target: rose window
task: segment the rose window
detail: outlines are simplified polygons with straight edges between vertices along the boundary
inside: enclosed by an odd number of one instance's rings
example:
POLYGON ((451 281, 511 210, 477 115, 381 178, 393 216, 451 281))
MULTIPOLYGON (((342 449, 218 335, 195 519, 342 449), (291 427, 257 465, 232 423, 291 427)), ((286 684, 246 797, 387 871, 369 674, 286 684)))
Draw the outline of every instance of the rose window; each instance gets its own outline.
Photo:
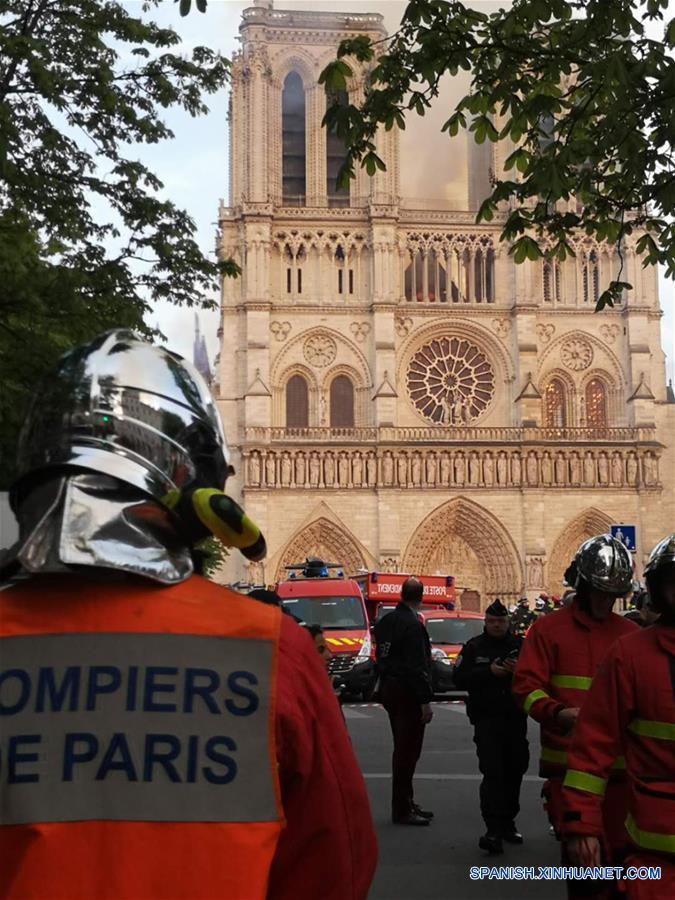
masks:
POLYGON ((428 342, 415 353, 409 365, 407 375, 407 387, 410 398, 417 410, 427 419, 435 424, 460 425, 475 421, 485 412, 494 394, 495 378, 493 369, 487 357, 476 345, 465 339, 444 337, 428 342))

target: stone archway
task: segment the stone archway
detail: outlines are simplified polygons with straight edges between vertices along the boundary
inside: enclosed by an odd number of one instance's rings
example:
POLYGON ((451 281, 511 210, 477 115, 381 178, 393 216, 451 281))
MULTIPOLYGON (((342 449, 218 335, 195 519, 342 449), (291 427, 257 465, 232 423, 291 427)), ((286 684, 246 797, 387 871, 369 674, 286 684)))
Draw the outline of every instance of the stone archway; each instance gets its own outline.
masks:
POLYGON ((279 557, 276 574, 276 581, 285 580, 288 574, 284 567, 304 561, 307 556, 317 556, 328 562, 339 563, 344 566, 345 574, 355 574, 358 570, 367 568, 366 561, 355 538, 344 528, 321 516, 299 531, 288 543, 279 557))
POLYGON ((417 528, 409 542, 404 555, 403 570, 419 574, 433 574, 437 572, 454 575, 457 588, 480 592, 482 607, 498 597, 510 602, 517 599, 523 587, 523 570, 515 544, 500 521, 477 503, 462 497, 447 502, 432 512, 417 528))
POLYGON ((553 595, 560 595, 564 589, 563 582, 563 575, 573 558, 580 544, 585 540, 596 535, 608 532, 612 521, 608 515, 595 508, 589 508, 578 515, 566 525, 554 543, 550 558, 546 582, 548 592, 553 595))

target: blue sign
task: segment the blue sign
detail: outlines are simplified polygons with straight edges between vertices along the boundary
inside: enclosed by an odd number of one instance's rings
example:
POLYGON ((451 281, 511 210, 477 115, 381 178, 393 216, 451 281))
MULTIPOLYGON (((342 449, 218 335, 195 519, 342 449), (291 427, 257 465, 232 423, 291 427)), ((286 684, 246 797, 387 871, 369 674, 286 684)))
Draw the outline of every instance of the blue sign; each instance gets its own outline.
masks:
POLYGON ((612 525, 610 529, 612 536, 623 543, 629 551, 636 551, 636 526, 620 524, 621 525, 612 525))

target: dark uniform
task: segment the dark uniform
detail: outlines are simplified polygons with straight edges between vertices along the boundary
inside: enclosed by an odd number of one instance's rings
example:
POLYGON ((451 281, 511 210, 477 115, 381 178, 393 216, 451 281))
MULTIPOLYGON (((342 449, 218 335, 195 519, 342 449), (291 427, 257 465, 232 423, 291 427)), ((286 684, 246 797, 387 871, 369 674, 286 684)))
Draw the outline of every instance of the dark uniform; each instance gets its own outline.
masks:
POLYGON ((502 638, 493 638, 486 632, 466 642, 457 660, 453 679, 458 688, 468 691, 467 712, 474 729, 479 765, 483 778, 480 788, 481 813, 486 825, 488 835, 508 839, 516 834, 515 819, 519 811, 519 797, 522 778, 529 764, 529 753, 527 737, 527 717, 516 705, 511 694, 511 676, 498 677, 490 671, 492 661, 505 659, 510 652, 520 649, 523 639, 509 632, 502 638))
POLYGON ((536 618, 537 618, 533 611, 523 604, 519 604, 512 617, 511 622, 511 629, 513 633, 524 637, 527 631, 536 618))
POLYGON ((375 627, 377 666, 380 682, 380 697, 390 719, 394 745, 392 761, 393 780, 392 787, 392 819, 403 820, 420 813, 413 800, 413 776, 422 748, 425 726, 422 720, 422 705, 429 703, 433 696, 431 684, 431 644, 425 627, 415 612, 404 603, 399 603, 395 609, 380 620, 375 627))

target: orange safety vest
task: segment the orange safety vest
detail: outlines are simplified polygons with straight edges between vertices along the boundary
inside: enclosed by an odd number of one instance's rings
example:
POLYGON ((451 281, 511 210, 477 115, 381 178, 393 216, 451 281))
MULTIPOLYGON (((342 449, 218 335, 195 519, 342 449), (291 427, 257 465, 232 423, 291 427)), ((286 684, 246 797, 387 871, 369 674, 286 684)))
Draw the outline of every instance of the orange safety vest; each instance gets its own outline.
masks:
POLYGON ((223 898, 247 900, 266 897, 269 873, 283 820, 277 770, 274 726, 280 611, 219 587, 197 576, 167 589, 134 579, 97 581, 70 575, 38 577, 0 592, 0 895, 15 898, 223 898))

